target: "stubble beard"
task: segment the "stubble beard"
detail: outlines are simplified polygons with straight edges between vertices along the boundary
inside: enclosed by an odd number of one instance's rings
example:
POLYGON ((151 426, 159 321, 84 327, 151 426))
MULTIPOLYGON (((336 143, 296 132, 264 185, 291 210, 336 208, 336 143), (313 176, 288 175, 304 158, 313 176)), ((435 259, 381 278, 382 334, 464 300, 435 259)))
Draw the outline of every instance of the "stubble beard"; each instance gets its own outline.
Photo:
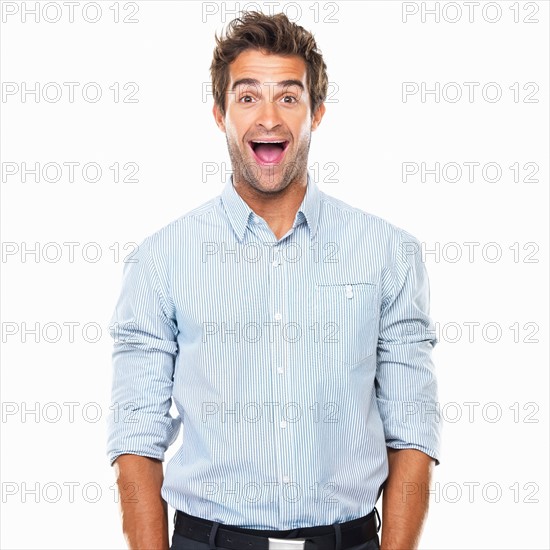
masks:
MULTIPOLYGON (((233 172, 233 183, 247 186, 264 195, 274 195, 282 192, 293 182, 300 181, 307 172, 307 163, 311 140, 311 132, 306 139, 301 140, 300 144, 293 160, 284 160, 282 165, 272 166, 260 166, 251 159, 245 161, 243 154, 236 144, 230 142, 226 134, 226 139, 233 172)), ((243 147, 249 147, 246 143, 243 147)))

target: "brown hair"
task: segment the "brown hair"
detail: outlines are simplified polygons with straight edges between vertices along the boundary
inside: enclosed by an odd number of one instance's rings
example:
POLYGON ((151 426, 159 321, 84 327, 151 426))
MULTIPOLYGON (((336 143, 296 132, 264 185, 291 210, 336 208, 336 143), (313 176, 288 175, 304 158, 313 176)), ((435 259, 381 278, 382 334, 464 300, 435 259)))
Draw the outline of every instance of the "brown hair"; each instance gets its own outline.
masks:
POLYGON ((284 13, 279 13, 269 16, 259 12, 249 11, 229 23, 225 36, 219 37, 215 34, 216 46, 210 68, 214 100, 223 115, 225 115, 225 97, 227 88, 229 84, 229 65, 244 51, 250 49, 262 50, 272 54, 289 55, 298 55, 305 61, 307 68, 307 82, 311 106, 312 116, 326 97, 328 85, 326 66, 312 34, 300 26, 290 21, 284 13))

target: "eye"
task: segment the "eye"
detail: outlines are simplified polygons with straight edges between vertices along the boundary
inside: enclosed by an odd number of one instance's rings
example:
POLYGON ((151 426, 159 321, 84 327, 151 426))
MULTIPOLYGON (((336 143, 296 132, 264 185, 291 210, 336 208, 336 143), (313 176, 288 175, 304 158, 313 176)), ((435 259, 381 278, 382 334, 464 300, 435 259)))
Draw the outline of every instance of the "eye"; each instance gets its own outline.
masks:
POLYGON ((288 102, 286 103, 292 103, 290 104, 297 102, 297 98, 291 95, 287 95, 283 97, 283 100, 289 99, 293 100, 288 102))
POLYGON ((255 99, 250 95, 244 95, 240 97, 238 101, 242 103, 249 103, 252 101, 243 101, 243 99, 249 98, 251 100, 255 99))

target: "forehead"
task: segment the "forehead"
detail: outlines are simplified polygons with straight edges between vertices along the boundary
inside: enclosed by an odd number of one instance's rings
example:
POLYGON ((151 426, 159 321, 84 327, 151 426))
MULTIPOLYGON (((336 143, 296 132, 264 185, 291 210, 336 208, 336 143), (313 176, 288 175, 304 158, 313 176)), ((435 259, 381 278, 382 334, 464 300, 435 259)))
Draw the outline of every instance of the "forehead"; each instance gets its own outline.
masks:
POLYGON ((295 55, 287 56, 262 52, 262 51, 249 49, 242 52, 237 57, 229 66, 230 88, 236 80, 244 78, 252 78, 257 80, 262 84, 265 82, 276 82, 288 79, 294 79, 302 81, 305 88, 306 84, 306 62, 300 57, 295 55))

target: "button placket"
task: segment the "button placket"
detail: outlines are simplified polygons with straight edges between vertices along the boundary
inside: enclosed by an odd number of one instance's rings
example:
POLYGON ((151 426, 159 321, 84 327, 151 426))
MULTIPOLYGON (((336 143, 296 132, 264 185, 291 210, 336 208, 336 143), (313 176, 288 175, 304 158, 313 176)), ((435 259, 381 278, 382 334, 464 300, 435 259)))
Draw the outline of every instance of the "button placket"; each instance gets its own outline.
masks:
POLYGON ((268 334, 270 350, 273 394, 271 399, 276 405, 273 418, 274 426, 275 450, 277 458, 278 470, 276 477, 280 483, 278 490, 278 508, 280 517, 284 518, 286 514, 284 499, 283 479, 289 479, 287 474, 289 459, 287 431, 287 423, 283 416, 285 375, 284 362, 284 343, 282 337, 282 329, 284 322, 285 300, 285 271, 279 259, 278 243, 273 243, 269 249, 270 255, 267 260, 270 264, 270 309, 272 313, 272 324, 268 334))

